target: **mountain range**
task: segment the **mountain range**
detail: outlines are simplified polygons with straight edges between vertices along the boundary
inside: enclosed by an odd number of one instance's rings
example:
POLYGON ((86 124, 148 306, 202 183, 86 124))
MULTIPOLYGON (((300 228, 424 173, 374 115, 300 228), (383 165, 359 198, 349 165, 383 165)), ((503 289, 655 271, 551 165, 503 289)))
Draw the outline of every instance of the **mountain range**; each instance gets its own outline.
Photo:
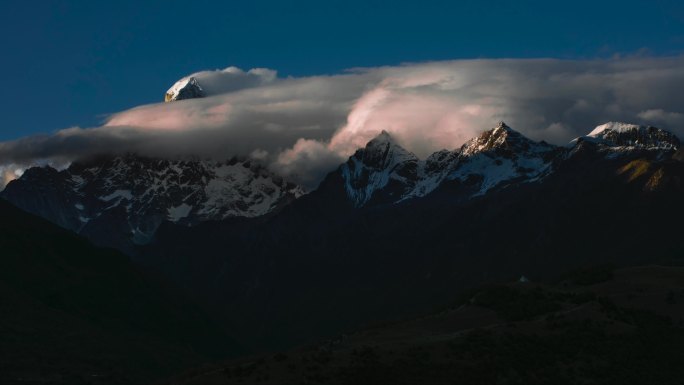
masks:
MULTIPOLYGON (((304 194, 305 190, 270 171, 255 160, 235 158, 222 162, 192 159, 175 160, 157 159, 130 154, 95 157, 75 162, 66 169, 58 171, 48 166, 30 168, 18 179, 8 184, 0 196, 19 207, 87 237, 97 244, 113 247, 129 253, 138 245, 148 244, 154 237, 157 229, 164 221, 190 226, 207 221, 215 221, 230 218, 253 218, 275 213, 304 194)), ((445 193, 451 201, 468 200, 514 185, 539 182, 587 148, 609 160, 613 158, 640 156, 658 159, 671 156, 680 146, 678 138, 666 131, 655 128, 621 123, 609 123, 599 126, 586 136, 578 138, 565 147, 530 140, 501 122, 498 126, 465 143, 460 149, 439 151, 422 160, 399 145, 385 130, 359 150, 322 182, 316 195, 326 190, 332 196, 345 195, 344 202, 356 208, 399 203, 445 193)))
POLYGON ((2 192, 2 197, 25 210, 43 217, 63 227, 83 235, 98 244, 130 251, 134 245, 148 243, 162 221, 169 221, 190 226, 204 221, 225 219, 231 217, 255 217, 274 212, 305 193, 302 189, 269 171, 264 167, 250 160, 234 158, 224 162, 193 160, 172 160, 154 159, 131 154, 114 156, 102 156, 73 163, 66 169, 58 171, 48 166, 31 168, 2 192))
POLYGON ((605 265, 681 264, 684 251, 681 234, 684 157, 677 136, 659 128, 621 123, 606 123, 563 147, 532 140, 502 123, 453 150, 441 150, 422 160, 404 148, 388 132, 381 133, 326 176, 317 189, 308 192, 249 158, 233 158, 227 161, 152 158, 134 154, 114 154, 79 160, 61 171, 46 166, 31 168, 7 186, 0 196, 17 207, 44 218, 99 245, 114 248, 127 254, 139 268, 172 283, 226 329, 235 331, 236 344, 258 351, 282 349, 315 341, 377 321, 424 314, 453 301, 455 294, 482 284, 520 279, 544 282, 578 267, 605 265))

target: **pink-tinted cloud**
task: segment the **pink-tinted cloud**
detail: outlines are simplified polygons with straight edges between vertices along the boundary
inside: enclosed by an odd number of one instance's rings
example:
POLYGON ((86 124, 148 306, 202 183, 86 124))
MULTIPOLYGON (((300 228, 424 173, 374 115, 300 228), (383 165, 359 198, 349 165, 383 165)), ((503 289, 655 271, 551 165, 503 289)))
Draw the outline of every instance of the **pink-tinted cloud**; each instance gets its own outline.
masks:
POLYGON ((22 167, 41 162, 63 163, 92 153, 131 151, 157 156, 173 157, 187 155, 220 158, 249 154, 312 188, 325 172, 383 130, 389 131, 405 147, 420 156, 445 148, 454 149, 471 137, 502 120, 531 138, 561 144, 590 131, 595 126, 607 121, 624 121, 656 125, 684 136, 684 104, 679 97, 684 80, 684 57, 655 58, 633 57, 604 60, 571 61, 544 59, 465 60, 409 64, 399 66, 355 69, 343 74, 280 79, 275 71, 267 69, 240 70, 234 67, 216 71, 205 71, 194 74, 208 95, 204 98, 141 106, 112 115, 104 126, 93 128, 72 128, 49 135, 33 136, 0 144, 0 165, 16 164, 22 167))

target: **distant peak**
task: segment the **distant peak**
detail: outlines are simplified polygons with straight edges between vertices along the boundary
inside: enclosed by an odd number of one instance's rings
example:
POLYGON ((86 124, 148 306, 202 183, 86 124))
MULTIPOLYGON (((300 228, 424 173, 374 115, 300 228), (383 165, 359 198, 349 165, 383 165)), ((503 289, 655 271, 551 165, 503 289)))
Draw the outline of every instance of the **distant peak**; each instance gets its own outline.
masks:
POLYGON ((598 126, 587 135, 591 137, 596 137, 605 131, 608 130, 614 131, 619 133, 632 131, 633 130, 639 130, 642 126, 635 124, 626 123, 622 122, 617 122, 611 121, 598 126))
POLYGON ((631 147, 647 149, 677 149, 680 145, 679 139, 669 131, 651 126, 647 126, 620 122, 609 122, 598 126, 587 135, 583 139, 593 142, 612 147, 631 147))
POLYGON ((390 164, 407 161, 417 161, 418 159, 414 154, 407 150, 397 143, 391 134, 384 130, 378 135, 368 142, 364 149, 359 149, 352 158, 357 158, 365 164, 377 168, 383 168, 390 164))
POLYGON ((392 136, 386 130, 382 130, 380 133, 369 142, 393 142, 394 140, 392 136))
POLYGON ((168 90, 165 95, 165 102, 196 98, 200 98, 205 96, 204 91, 195 77, 187 77, 178 81, 168 90))
POLYGON ((366 144, 366 148, 386 147, 390 145, 398 146, 393 136, 386 131, 387 130, 382 130, 379 134, 372 139, 366 144))
POLYGON ((502 121, 500 121, 496 127, 482 133, 464 144, 461 149, 461 153, 466 156, 476 153, 493 150, 493 149, 501 147, 513 147, 521 145, 527 147, 530 140, 511 128, 502 121))

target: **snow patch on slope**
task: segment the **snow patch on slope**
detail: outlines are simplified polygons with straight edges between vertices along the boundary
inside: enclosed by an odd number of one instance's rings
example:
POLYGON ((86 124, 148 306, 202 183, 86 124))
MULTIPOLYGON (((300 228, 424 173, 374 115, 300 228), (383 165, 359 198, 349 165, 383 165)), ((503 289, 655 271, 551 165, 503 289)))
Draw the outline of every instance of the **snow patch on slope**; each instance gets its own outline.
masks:
POLYGON ((103 201, 108 202, 118 198, 124 198, 130 201, 133 197, 130 190, 116 190, 113 192, 105 196, 100 197, 99 199, 103 201))
POLYGON ((177 222, 183 218, 187 217, 193 208, 193 206, 184 203, 179 206, 171 207, 167 210, 167 218, 173 222, 177 222))
POLYGON ((604 131, 609 130, 614 131, 618 133, 623 133, 631 131, 640 129, 639 125, 620 122, 608 122, 594 128, 587 136, 597 138, 602 137, 602 134, 604 134, 604 131))

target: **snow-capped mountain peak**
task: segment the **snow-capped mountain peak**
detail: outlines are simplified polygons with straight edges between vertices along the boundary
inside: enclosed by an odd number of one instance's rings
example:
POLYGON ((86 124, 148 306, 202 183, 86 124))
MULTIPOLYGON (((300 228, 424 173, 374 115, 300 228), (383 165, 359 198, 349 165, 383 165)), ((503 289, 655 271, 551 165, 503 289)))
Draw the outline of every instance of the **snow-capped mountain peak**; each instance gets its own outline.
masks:
POLYGON ((386 130, 382 130, 379 134, 368 143, 367 146, 377 145, 381 145, 389 143, 394 143, 394 139, 386 130))
POLYGON ((165 102, 204 97, 204 91, 195 77, 185 77, 176 82, 165 94, 165 102))
POLYGON ((412 161, 417 161, 418 159, 414 154, 400 146, 395 140, 387 131, 383 130, 380 134, 367 143, 366 147, 357 151, 353 156, 365 164, 366 166, 378 169, 392 168, 402 163, 412 161))
POLYGON ((484 132, 478 136, 465 143, 461 148, 460 152, 464 157, 483 152, 492 151, 498 149, 516 151, 526 151, 535 143, 508 126, 502 121, 494 128, 484 132))
POLYGON ((679 139, 673 134, 665 130, 650 126, 645 126, 619 122, 609 122, 598 126, 586 136, 579 139, 595 143, 605 147, 620 148, 633 148, 651 150, 676 150, 680 145, 679 139))
POLYGON ((507 126, 504 122, 500 122, 497 127, 487 131, 465 143, 461 148, 459 156, 459 163, 448 176, 447 180, 457 180, 470 185, 474 190, 473 195, 482 195, 494 187, 506 185, 513 183, 536 181, 551 172, 555 156, 560 150, 555 146, 543 142, 536 142, 507 126))
POLYGON ((599 125, 592 130, 587 136, 592 137, 599 137, 603 135, 608 131, 613 131, 618 133, 622 133, 627 132, 634 130, 638 130, 641 126, 634 124, 627 123, 621 122, 609 122, 599 125))
POLYGON ((419 160, 415 155, 397 144, 389 133, 383 130, 378 136, 368 142, 365 148, 359 150, 344 164, 339 168, 345 181, 345 188, 348 196, 357 207, 362 206, 369 202, 375 193, 380 190, 387 190, 389 195, 399 198, 404 192, 406 184, 410 184, 416 173, 419 160), (402 191, 390 191, 390 190, 398 189, 402 191))

